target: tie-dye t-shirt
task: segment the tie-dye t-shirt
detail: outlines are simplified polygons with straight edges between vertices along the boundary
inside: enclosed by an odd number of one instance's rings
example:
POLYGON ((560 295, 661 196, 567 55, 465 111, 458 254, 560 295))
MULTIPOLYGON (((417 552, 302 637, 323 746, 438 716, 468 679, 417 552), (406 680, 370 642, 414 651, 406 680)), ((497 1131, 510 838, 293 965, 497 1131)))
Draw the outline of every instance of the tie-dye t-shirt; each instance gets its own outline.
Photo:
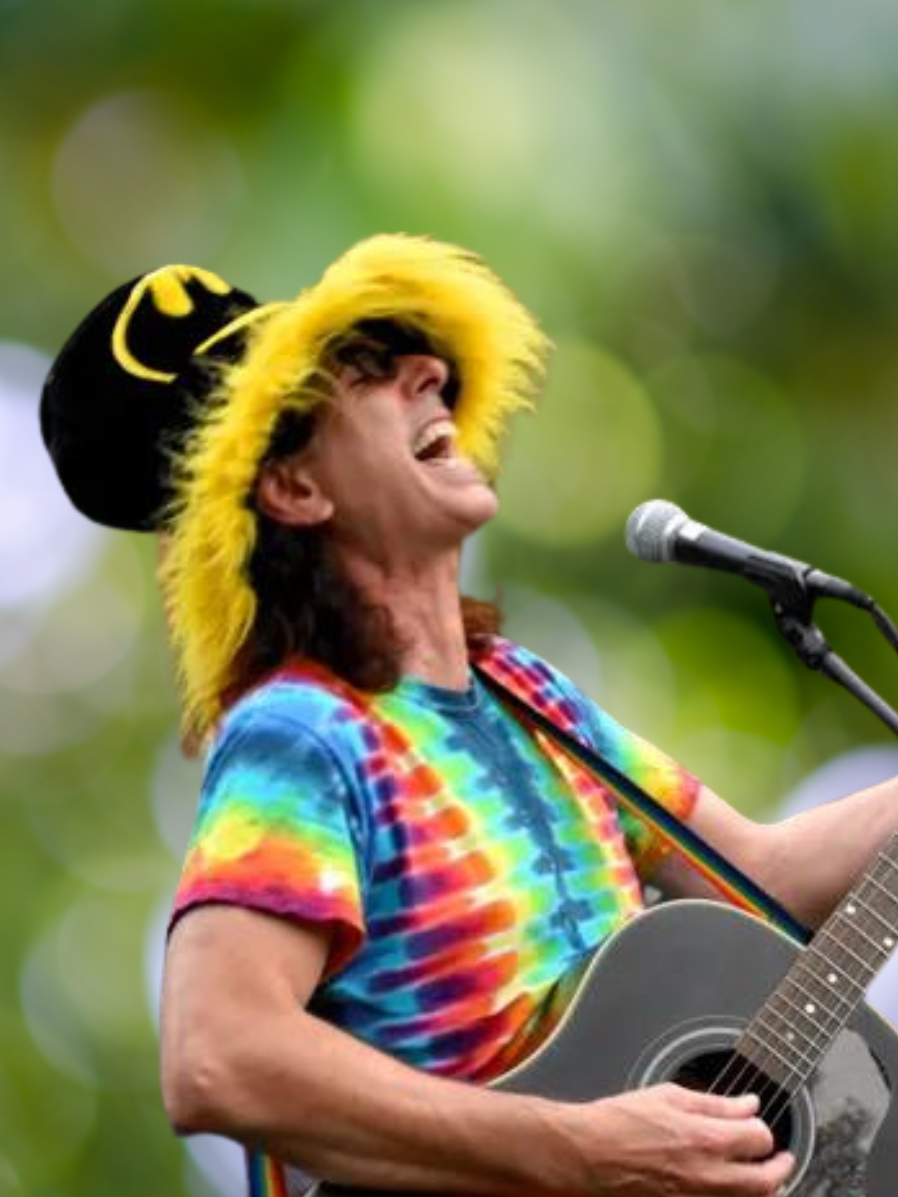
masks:
MULTIPOLYGON (((613 795, 550 742, 524 728, 476 675, 466 691, 441 689, 407 677, 387 695, 360 694, 319 666, 303 663, 285 668, 230 709, 209 758, 197 820, 175 902, 174 920, 203 902, 231 903, 330 927, 332 948, 327 974, 314 1000, 315 1012, 397 1057, 435 1073, 482 1081, 510 1068, 552 1029, 596 945, 642 906, 641 882, 658 848, 644 826, 617 809, 613 795)), ((608 717, 558 672, 519 646, 495 637, 479 659, 483 668, 563 723, 677 814, 686 816, 699 788, 695 778, 608 717)))

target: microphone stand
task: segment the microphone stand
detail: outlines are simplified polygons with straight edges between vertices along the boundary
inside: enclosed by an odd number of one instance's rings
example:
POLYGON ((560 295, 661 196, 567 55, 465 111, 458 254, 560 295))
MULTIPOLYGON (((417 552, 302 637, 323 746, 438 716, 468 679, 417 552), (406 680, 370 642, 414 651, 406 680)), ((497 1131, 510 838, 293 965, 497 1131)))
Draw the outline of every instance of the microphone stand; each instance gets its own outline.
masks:
MULTIPOLYGON (((768 593, 778 629, 805 665, 840 684, 871 710, 894 733, 898 736, 898 714, 832 650, 819 628, 812 620, 814 603, 820 595, 814 592, 814 570, 800 580, 793 576, 787 580, 781 576, 769 588, 768 593)), ((898 647, 898 634, 893 623, 870 597, 852 588, 852 593, 839 596, 871 614, 878 628, 894 647, 898 647)))

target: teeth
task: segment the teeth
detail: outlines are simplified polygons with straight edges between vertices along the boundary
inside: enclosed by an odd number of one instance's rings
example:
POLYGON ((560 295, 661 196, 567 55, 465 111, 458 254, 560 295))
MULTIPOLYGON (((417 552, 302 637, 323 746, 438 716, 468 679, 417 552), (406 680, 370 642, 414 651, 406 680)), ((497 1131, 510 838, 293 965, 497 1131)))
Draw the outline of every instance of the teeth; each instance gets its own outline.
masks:
POLYGON ((418 457, 437 441, 446 438, 454 440, 456 433, 455 425, 450 418, 442 418, 428 424, 415 438, 412 444, 413 456, 418 457))

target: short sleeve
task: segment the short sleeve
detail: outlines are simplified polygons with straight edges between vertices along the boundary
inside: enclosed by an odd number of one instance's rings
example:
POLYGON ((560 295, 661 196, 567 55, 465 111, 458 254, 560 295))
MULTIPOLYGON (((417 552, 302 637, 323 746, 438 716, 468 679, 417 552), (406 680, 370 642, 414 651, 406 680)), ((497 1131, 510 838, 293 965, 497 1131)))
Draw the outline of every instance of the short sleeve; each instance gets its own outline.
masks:
POLYGON ((210 902, 237 905, 304 922, 330 925, 335 935, 328 975, 345 965, 364 939, 364 896, 362 891, 363 829, 349 778, 334 755, 312 731, 281 713, 250 708, 229 720, 209 758, 198 813, 174 903, 171 925, 193 908, 210 902))
MULTIPOLYGON (((693 809, 702 786, 698 778, 655 746, 622 726, 598 707, 593 707, 593 736, 595 749, 615 767, 681 821, 686 821, 693 809)), ((619 801, 618 813, 629 851, 642 880, 649 880, 660 862, 671 850, 671 844, 640 817, 619 801)))

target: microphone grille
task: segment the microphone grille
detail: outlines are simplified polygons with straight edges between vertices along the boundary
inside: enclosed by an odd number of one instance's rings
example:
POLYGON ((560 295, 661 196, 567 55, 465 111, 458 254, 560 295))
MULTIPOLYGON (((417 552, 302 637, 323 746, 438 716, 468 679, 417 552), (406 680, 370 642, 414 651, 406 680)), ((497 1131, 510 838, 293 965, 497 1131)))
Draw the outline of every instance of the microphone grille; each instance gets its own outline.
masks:
POLYGON ((626 526, 626 544, 629 551, 640 559, 652 562, 664 562, 672 560, 676 534, 688 518, 678 506, 666 500, 651 500, 642 504, 631 513, 626 526))

